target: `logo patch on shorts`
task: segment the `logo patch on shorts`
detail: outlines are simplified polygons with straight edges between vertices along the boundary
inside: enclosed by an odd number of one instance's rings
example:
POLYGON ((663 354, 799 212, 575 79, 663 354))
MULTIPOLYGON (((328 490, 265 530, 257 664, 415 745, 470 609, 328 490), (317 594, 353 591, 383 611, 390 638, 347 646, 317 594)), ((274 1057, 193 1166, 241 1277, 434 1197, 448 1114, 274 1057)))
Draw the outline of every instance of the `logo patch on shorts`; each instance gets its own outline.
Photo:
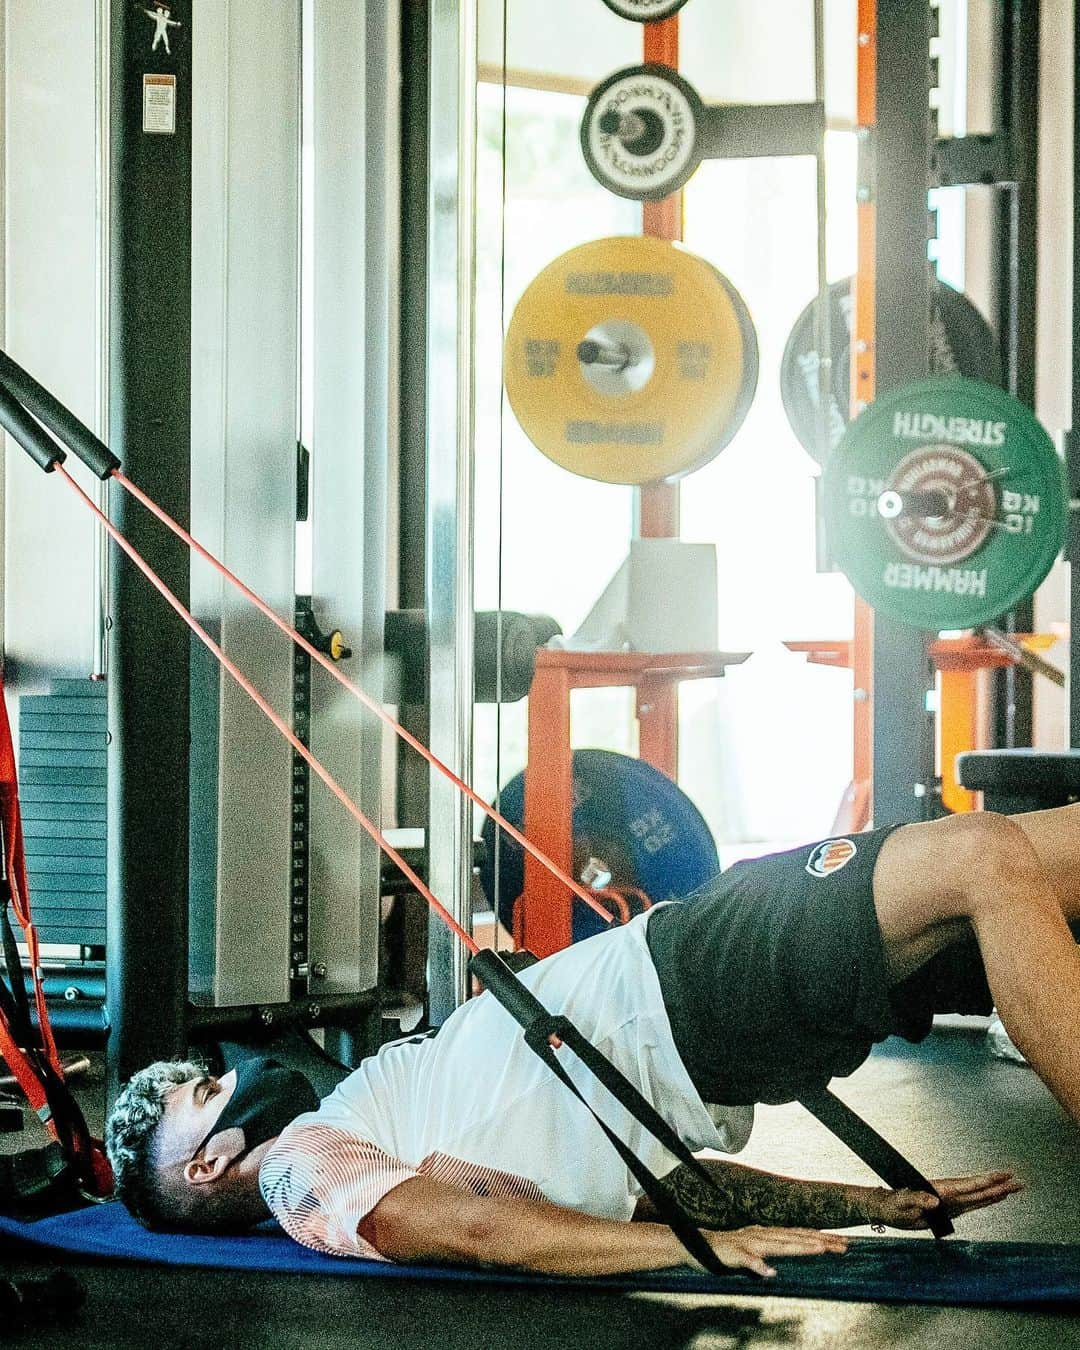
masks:
POLYGON ((849 862, 855 855, 857 851, 855 844, 849 838, 838 838, 824 841, 815 846, 808 859, 805 869, 812 876, 823 878, 837 871, 849 862))

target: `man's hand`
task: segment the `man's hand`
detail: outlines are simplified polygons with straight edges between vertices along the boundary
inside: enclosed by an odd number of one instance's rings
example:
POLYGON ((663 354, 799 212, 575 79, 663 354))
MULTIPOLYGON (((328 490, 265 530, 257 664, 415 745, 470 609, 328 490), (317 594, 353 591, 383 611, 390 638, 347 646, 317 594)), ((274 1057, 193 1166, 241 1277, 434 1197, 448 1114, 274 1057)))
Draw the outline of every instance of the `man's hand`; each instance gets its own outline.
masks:
POLYGON ((749 1270, 763 1277, 775 1277, 776 1271, 766 1261, 766 1257, 829 1254, 841 1254, 847 1250, 847 1239, 841 1235, 810 1229, 751 1226, 728 1232, 709 1231, 702 1233, 723 1265, 733 1268, 749 1270))
MULTIPOLYGON (((992 1172, 961 1178, 940 1179, 933 1182, 948 1215, 953 1217, 997 1203, 1024 1188, 1010 1172, 992 1172)), ((903 1229, 924 1229, 929 1226, 928 1215, 940 1207, 938 1198, 926 1192, 904 1189, 895 1191, 877 1190, 865 1205, 865 1216, 868 1222, 903 1229)))

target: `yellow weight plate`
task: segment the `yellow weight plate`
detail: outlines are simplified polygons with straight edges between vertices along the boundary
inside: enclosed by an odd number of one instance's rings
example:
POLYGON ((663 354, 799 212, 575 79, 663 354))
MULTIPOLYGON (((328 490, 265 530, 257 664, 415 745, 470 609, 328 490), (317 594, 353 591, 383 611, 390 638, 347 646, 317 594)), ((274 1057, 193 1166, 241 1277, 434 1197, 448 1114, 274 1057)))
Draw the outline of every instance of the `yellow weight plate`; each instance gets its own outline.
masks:
POLYGON ((571 472, 606 482, 637 485, 677 478, 703 464, 726 443, 725 430, 745 410, 744 336, 736 306, 720 275, 705 260, 665 241, 633 235, 592 241, 561 255, 534 279, 517 305, 508 328, 505 351, 505 381, 508 398, 524 432, 542 453, 571 472))

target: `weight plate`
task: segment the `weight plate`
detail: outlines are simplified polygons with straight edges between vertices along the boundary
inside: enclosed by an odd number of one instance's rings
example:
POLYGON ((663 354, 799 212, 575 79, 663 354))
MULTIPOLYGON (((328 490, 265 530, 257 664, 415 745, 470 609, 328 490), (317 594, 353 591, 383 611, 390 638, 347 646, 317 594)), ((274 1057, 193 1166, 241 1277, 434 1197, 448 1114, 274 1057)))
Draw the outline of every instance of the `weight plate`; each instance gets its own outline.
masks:
POLYGON ((714 268, 715 273, 724 287, 734 307, 742 341, 743 374, 735 405, 717 443, 708 450, 703 460, 690 468, 689 473, 703 466, 729 444, 743 424, 751 406, 756 392, 760 368, 759 351, 755 327, 749 310, 741 295, 727 278, 714 268))
POLYGON ((747 356, 756 363, 756 342, 747 344, 743 331, 753 328, 741 300, 708 262, 665 241, 635 235, 594 241, 569 251, 544 269, 528 287, 510 319, 505 347, 505 381, 509 401, 526 435, 541 452, 569 471, 606 482, 636 485, 677 478, 708 461, 726 442, 747 407, 747 356))
POLYGON ((1049 436, 1028 408, 998 388, 957 377, 932 377, 881 396, 849 426, 825 466, 823 481, 826 531, 832 555, 860 594, 876 609, 897 621, 930 631, 971 628, 998 618, 1036 590, 1064 545, 1067 504, 1063 466, 1049 436))
MULTIPOLYGON (((828 287, 832 383, 824 428, 818 423, 820 354, 815 330, 818 301, 811 301, 796 319, 781 360, 781 396, 790 424, 803 447, 822 464, 847 427, 851 380, 852 278, 848 278, 833 283, 828 287)), ((985 318, 966 296, 941 282, 932 285, 930 320, 930 372, 935 375, 958 375, 990 384, 999 384, 1001 375, 999 346, 985 318)))
POLYGON ((589 96, 581 126, 581 144, 587 164, 598 181, 612 193, 634 200, 661 200, 682 187, 700 163, 698 137, 705 115, 705 108, 692 86, 667 66, 651 63, 618 71, 597 86, 589 96))
POLYGON ((742 342, 743 373, 735 403, 730 416, 717 439, 706 450, 700 459, 685 470, 687 474, 705 466, 731 442, 745 420, 755 396, 759 374, 759 351, 755 328, 747 305, 732 283, 717 268, 712 268, 732 303, 738 323, 742 342))
POLYGON ((608 8, 621 17, 641 23, 658 22, 671 17, 685 4, 687 0, 603 0, 608 8))
MULTIPOLYGON (((598 866, 592 870, 611 873, 611 887, 626 890, 631 909, 640 912, 632 891, 640 890, 653 902, 684 898, 720 872, 717 852, 710 831, 696 806, 677 785, 648 763, 610 751, 583 748, 573 752, 573 876, 580 877, 592 859, 598 866)), ((503 925, 512 931, 515 904, 524 886, 524 855, 520 846, 500 830, 498 861, 498 915, 503 925)), ((487 817, 482 832, 485 848, 479 875, 485 895, 494 908, 496 901, 495 823, 487 817)), ((500 793, 499 809, 519 830, 523 823, 525 774, 517 774, 500 793)), ((575 942, 609 927, 582 901, 572 899, 572 931, 575 942)))

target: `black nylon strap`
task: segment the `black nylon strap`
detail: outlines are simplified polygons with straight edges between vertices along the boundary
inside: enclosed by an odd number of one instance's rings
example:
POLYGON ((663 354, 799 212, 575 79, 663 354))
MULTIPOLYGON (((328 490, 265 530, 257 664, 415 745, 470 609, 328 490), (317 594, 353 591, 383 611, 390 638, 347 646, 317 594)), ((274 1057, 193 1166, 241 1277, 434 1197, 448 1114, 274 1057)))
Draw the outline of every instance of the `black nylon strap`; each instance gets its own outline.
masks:
MULTIPOLYGON (((545 1049, 530 1042, 530 1046, 569 1089, 588 1109, 660 1215, 692 1257, 710 1273, 721 1275, 729 1273, 698 1228, 685 1213, 655 1175, 600 1117, 584 1097, 559 1061, 549 1044, 545 1049)), ((573 1040, 581 1037, 568 1023, 565 1029, 576 1034, 562 1039, 574 1050, 573 1040)), ((639 1120, 648 1128, 648 1122, 639 1116, 639 1120)), ((623 1078, 624 1083, 633 1090, 631 1085, 623 1078)), ((619 1073, 608 1063, 612 1072, 619 1073)), ((698 1163, 695 1170, 703 1170, 698 1163)), ((694 1161, 693 1154, 686 1155, 694 1161)))
MULTIPOLYGON (((549 1040, 554 1035, 576 1055, 618 1102, 685 1166, 714 1188, 714 1179, 659 1113, 610 1061, 588 1041, 567 1018, 550 1014, 494 951, 486 950, 473 957, 469 968, 524 1030, 526 1043, 589 1110, 657 1210, 690 1253, 713 1274, 725 1271, 699 1231, 647 1166, 610 1129, 587 1102, 556 1057, 549 1040)), ((938 1196, 936 1188, 897 1150, 828 1089, 802 1097, 799 1102, 893 1189, 914 1189, 938 1196)), ((927 1220, 931 1231, 939 1240, 955 1232, 942 1204, 927 1220)))
POLYGON ((702 1234, 646 1164, 608 1127, 582 1094, 551 1048, 550 1037, 555 1036, 579 1058, 606 1089, 665 1147, 711 1186, 715 1185, 709 1173, 670 1126, 634 1086, 567 1018, 549 1013, 493 951, 485 950, 471 960, 470 969, 523 1029, 526 1044, 588 1109, 658 1212, 693 1258, 711 1273, 722 1276, 730 1274, 702 1234))
POLYGON ((7 975, 7 982, 0 981, 3 988, 2 1004, 15 1039, 25 1047, 32 1045, 34 1040, 29 1002, 22 976, 22 966, 8 912, 9 894, 6 879, 0 882, 0 934, 2 938, 3 954, 7 975))
MULTIPOLYGON (((848 1106, 826 1088, 820 1092, 800 1098, 800 1103, 835 1135, 873 1171, 893 1189, 911 1189, 938 1195, 936 1188, 901 1154, 848 1106)), ((928 1224, 934 1236, 940 1239, 953 1234, 954 1228, 942 1205, 928 1216, 928 1224)))
POLYGON ((4 978, 0 976, 0 1017, 6 1022, 9 1027, 14 1027, 18 1019, 19 1014, 12 995, 4 978))

